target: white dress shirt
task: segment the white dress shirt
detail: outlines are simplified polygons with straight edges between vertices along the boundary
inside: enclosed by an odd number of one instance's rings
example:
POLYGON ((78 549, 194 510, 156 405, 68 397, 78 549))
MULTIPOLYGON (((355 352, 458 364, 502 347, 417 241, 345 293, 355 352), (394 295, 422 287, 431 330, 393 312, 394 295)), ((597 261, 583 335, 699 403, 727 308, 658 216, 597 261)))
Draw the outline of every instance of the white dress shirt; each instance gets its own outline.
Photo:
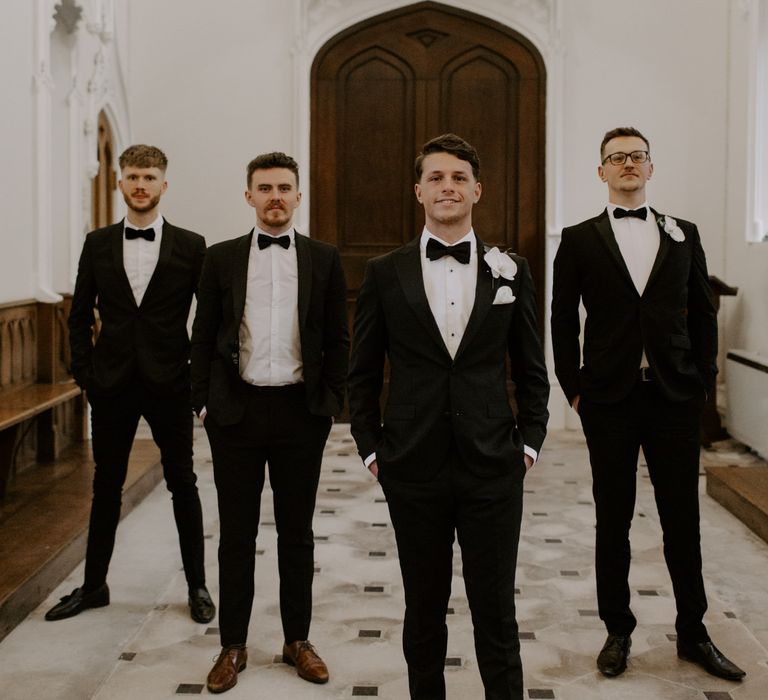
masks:
MULTIPOLYGON (((646 220, 630 217, 615 219, 613 212, 618 206, 609 202, 608 207, 610 223, 619 248, 638 294, 642 295, 649 278, 660 244, 660 232, 654 215, 646 201, 640 208, 646 207, 647 211, 647 216, 646 220)), ((643 349, 640 367, 648 367, 647 357, 643 349)))
POLYGON ((469 264, 458 263, 452 256, 446 255, 437 260, 428 260, 426 253, 427 243, 432 237, 442 245, 448 245, 425 228, 420 239, 421 266, 424 285, 430 308, 446 346, 452 358, 456 355, 474 304, 477 278, 477 242, 473 229, 453 245, 468 241, 471 247, 469 264))
POLYGON ((303 368, 299 332, 298 305, 298 272, 294 228, 283 234, 290 236, 290 245, 287 250, 276 243, 260 250, 256 240, 261 232, 258 227, 254 229, 249 256, 245 308, 239 331, 240 351, 240 373, 243 380, 251 384, 263 386, 280 386, 303 382, 303 368))
POLYGON ((123 251, 123 258, 124 266, 136 303, 140 305, 147 288, 158 262, 164 221, 162 215, 158 215, 151 225, 144 228, 152 228, 155 232, 155 238, 152 242, 140 237, 129 241, 125 236, 125 228, 139 228, 129 223, 127 217, 124 220, 123 251))

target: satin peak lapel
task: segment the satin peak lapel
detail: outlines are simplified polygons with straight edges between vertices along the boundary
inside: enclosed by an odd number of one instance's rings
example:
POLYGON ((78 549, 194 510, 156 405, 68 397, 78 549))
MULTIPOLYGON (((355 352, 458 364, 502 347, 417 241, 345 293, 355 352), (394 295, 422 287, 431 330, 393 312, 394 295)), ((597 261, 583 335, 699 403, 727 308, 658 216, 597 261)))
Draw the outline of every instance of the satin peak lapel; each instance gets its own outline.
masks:
POLYGON ((312 260, 309 242, 304 236, 296 232, 294 238, 296 248, 297 264, 298 286, 298 304, 299 326, 304 328, 309 307, 309 303, 311 291, 312 273, 312 260))
POLYGON ((151 295, 152 291, 158 284, 162 284, 163 276, 163 270, 167 265, 171 257, 175 236, 175 228, 164 220, 162 231, 158 260, 142 300, 142 304, 151 295))
POLYGON ((635 286, 615 238, 610 222, 609 217, 605 211, 603 215, 595 224, 599 237, 607 247, 613 258, 623 274, 626 281, 637 294, 637 291, 635 286))
POLYGON ((394 255, 394 264, 398 278, 407 301, 417 317, 432 338, 446 355, 450 356, 431 311, 424 286, 420 255, 419 238, 416 238, 394 255))
POLYGON ((665 232, 661 223, 660 224, 661 215, 655 211, 651 210, 656 220, 657 228, 660 238, 659 246, 656 257, 647 281, 644 292, 649 288, 658 276, 661 267, 670 249, 671 245, 670 236, 665 232))
POLYGON ((494 290, 492 273, 484 258, 486 246, 477 238, 478 253, 477 260, 478 269, 474 304, 463 335, 455 356, 455 360, 459 358, 472 341, 479 330, 486 316, 492 305, 494 290))
POLYGON ((131 302, 136 306, 136 300, 125 270, 123 251, 124 222, 122 221, 112 226, 111 239, 112 255, 116 273, 116 281, 118 286, 122 288, 123 293, 127 295, 131 302))
POLYGON ((233 314, 238 326, 243 316, 245 304, 249 260, 251 243, 253 238, 254 230, 252 229, 250 233, 236 241, 232 263, 232 286, 233 314))

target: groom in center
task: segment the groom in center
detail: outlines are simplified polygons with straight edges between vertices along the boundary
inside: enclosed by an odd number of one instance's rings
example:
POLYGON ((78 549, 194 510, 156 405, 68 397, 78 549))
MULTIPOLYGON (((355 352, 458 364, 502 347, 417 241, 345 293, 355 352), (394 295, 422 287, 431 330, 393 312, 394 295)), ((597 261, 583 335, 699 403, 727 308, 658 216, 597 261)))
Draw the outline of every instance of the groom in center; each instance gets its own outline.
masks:
POLYGON ((352 432, 363 462, 383 486, 396 536, 406 602, 403 641, 412 700, 445 699, 444 667, 447 648, 446 614, 451 590, 453 543, 456 535, 461 549, 464 581, 473 622, 478 665, 488 700, 523 700, 523 682, 514 598, 515 575, 525 471, 533 465, 545 437, 549 386, 537 325, 534 289, 526 259, 485 246, 472 229, 472 209, 481 196, 477 150, 456 135, 446 134, 429 141, 415 161, 416 197, 425 210, 425 228, 419 237, 391 253, 369 261, 357 302, 349 381, 352 432), (380 402, 386 360, 389 364, 389 390, 382 416, 380 402), (515 386, 513 409, 507 387, 507 366, 515 386))

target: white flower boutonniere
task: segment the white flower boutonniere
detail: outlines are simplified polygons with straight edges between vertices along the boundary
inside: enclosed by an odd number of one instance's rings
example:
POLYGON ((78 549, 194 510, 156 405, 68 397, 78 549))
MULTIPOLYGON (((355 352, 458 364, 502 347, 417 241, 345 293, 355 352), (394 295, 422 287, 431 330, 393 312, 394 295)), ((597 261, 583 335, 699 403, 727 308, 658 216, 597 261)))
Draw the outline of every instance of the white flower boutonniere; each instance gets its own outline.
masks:
POLYGON ((667 215, 665 215, 659 222, 665 232, 676 242, 681 242, 686 239, 682 230, 678 225, 675 219, 667 215))
POLYGON ((484 258, 490 269, 494 279, 501 277, 507 280, 513 280, 517 271, 517 266, 513 259, 507 254, 500 251, 498 247, 493 247, 485 253, 484 258))

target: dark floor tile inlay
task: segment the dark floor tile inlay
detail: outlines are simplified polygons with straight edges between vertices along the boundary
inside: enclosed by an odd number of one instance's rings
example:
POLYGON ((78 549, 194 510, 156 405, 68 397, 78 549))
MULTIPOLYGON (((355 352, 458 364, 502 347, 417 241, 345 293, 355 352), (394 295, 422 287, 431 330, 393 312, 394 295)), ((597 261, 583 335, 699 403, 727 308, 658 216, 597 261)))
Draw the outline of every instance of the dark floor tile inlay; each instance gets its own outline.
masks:
POLYGON ((520 595, 521 591, 520 588, 515 588, 514 590, 514 594, 516 595, 520 595))
POLYGON ((359 630, 359 638, 381 638, 381 630, 359 630))
POLYGON ((314 567, 313 572, 316 574, 320 573, 321 569, 320 567, 314 567))
POLYGON ((547 517, 548 515, 548 513, 544 512, 533 512, 532 515, 536 517, 547 517))
POLYGON ((382 586, 365 586, 364 588, 364 592, 369 593, 383 593, 384 591, 384 587, 382 586))
POLYGON ((519 632, 519 639, 522 640, 536 640, 536 637, 535 632, 519 632))
POLYGON ((727 611, 723 613, 727 618, 731 619, 735 619, 736 618, 736 614, 735 613, 730 611, 727 611))
POLYGON ((446 614, 449 615, 453 615, 454 613, 455 612, 453 607, 448 607, 446 611, 446 614))
POLYGON ((273 656, 273 663, 277 664, 281 664, 284 663, 283 658, 281 654, 280 654, 273 656))
POLYGON ((137 653, 131 652, 124 652, 120 655, 119 660, 131 661, 135 658, 136 654, 137 653))
POLYGON ((547 700, 554 699, 555 697, 554 691, 550 689, 529 689, 528 695, 531 700, 547 700))
POLYGON ((210 627, 206 629, 205 634, 206 635, 217 635, 221 632, 220 631, 218 627, 210 627))
POLYGON ((154 607, 154 610, 161 611, 163 611, 167 609, 168 605, 166 604, 159 604, 154 607))
POLYGON ((203 539, 212 539, 213 537, 213 535, 211 534, 206 534, 208 535, 204 535, 203 539))
POLYGON ((579 575, 579 572, 574 570, 561 570, 559 575, 566 577, 574 577, 579 575))
POLYGON ((386 553, 382 551, 372 551, 370 552, 369 553, 369 557, 382 557, 386 556, 386 553))
POLYGON ((545 543, 562 543, 562 540, 557 538, 547 538, 546 540, 545 538, 545 543))
POLYGON ((677 634, 671 633, 669 634, 666 635, 666 636, 669 641, 676 641, 677 639, 677 634))
POLYGON ((458 667, 462 666, 460 657, 446 657, 445 662, 445 667, 458 667))
POLYGON ((352 697, 362 697, 360 696, 377 697, 378 695, 378 687, 374 686, 353 686, 352 693, 352 697))
POLYGON ((600 613, 596 610, 582 609, 578 609, 578 614, 583 617, 597 617, 600 613))
POLYGON ((335 515, 336 511, 333 509, 325 509, 320 511, 321 514, 330 515, 335 515))
POLYGON ((329 540, 329 536, 326 535, 324 536, 315 535, 314 538, 315 541, 327 541, 329 540))
POLYGON ((641 596, 646 596, 650 597, 657 596, 659 595, 658 591, 650 589, 639 589, 637 593, 641 596))
POLYGON ((374 501, 376 503, 386 503, 386 498, 380 497, 382 498, 375 498, 374 501))
POLYGON ((336 493, 341 491, 341 489, 337 487, 330 487, 332 488, 327 488, 326 491, 330 493, 336 493))
POLYGON ((346 473, 346 469, 338 468, 332 470, 332 473, 346 473))
POLYGON ((264 555, 265 551, 266 550, 261 549, 257 549, 256 551, 255 549, 255 555, 259 556, 264 555))
POLYGON ((377 523, 372 523, 372 527, 386 528, 387 527, 387 523, 383 523, 375 522, 377 523))
POLYGON ((181 683, 183 684, 179 684, 176 690, 176 694, 201 694, 204 686, 201 684, 181 683))
POLYGON ((719 691, 705 691, 704 694, 707 700, 733 700, 731 694, 727 692, 719 691))

